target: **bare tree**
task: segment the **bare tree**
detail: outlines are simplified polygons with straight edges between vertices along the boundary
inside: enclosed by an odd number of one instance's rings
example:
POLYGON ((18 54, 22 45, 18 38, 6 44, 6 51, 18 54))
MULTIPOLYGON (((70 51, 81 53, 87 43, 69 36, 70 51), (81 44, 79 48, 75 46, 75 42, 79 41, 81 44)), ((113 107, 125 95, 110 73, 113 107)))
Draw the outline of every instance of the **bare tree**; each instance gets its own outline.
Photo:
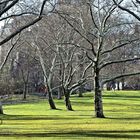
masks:
POLYGON ((51 109, 56 109, 56 108, 55 104, 53 100, 52 93, 51 82, 53 74, 53 70, 55 66, 56 57, 56 53, 53 60, 52 59, 52 63, 49 74, 47 74, 46 70, 45 63, 40 50, 37 44, 36 46, 38 50, 38 54, 40 59, 40 63, 44 74, 44 83, 46 87, 47 91, 46 89, 46 95, 48 95, 48 99, 49 103, 51 109))
POLYGON ((87 73, 92 64, 92 62, 87 61, 87 59, 86 55, 83 54, 83 58, 82 61, 76 60, 77 54, 79 53, 79 49, 77 47, 69 45, 62 45, 59 49, 60 62, 61 66, 61 73, 60 77, 61 85, 65 99, 65 102, 67 110, 73 110, 72 107, 70 99, 70 96, 72 92, 86 82, 90 77, 89 73, 87 73), (79 68, 82 66, 80 65, 84 65, 84 69, 81 69, 81 76, 77 78, 75 78, 79 71, 79 68), (77 62, 78 61, 80 62, 77 62))
POLYGON ((87 57, 91 60, 93 64, 92 66, 94 69, 94 76, 93 74, 95 93, 94 99, 95 109, 95 116, 100 118, 104 118, 102 98, 102 91, 101 89, 103 84, 112 80, 118 79, 123 77, 136 75, 140 73, 140 72, 131 73, 127 73, 119 75, 115 74, 115 76, 110 78, 106 77, 108 79, 103 79, 102 74, 102 70, 103 72, 104 68, 110 65, 118 64, 120 63, 136 61, 140 59, 139 56, 135 57, 128 57, 130 58, 111 60, 109 59, 112 54, 120 48, 127 45, 127 46, 132 47, 130 44, 135 41, 139 41, 139 37, 138 39, 131 39, 130 37, 124 36, 120 44, 118 41, 119 37, 113 44, 114 45, 107 44, 106 40, 111 36, 111 32, 117 28, 118 28, 123 25, 123 29, 127 27, 125 21, 126 20, 119 21, 123 23, 116 23, 114 16, 116 11, 117 6, 114 3, 106 1, 102 1, 98 0, 92 1, 88 0, 90 1, 86 4, 88 5, 89 13, 87 17, 89 17, 89 21, 91 21, 92 22, 90 30, 85 29, 86 25, 81 19, 80 22, 76 19, 76 15, 75 17, 71 14, 64 15, 65 11, 61 12, 58 10, 55 11, 58 15, 66 21, 82 38, 88 42, 91 51, 87 51, 87 57), (71 21, 79 22, 80 27, 78 29, 71 21), (87 36, 90 32, 91 37, 87 36), (107 45, 110 45, 110 48, 108 49, 107 45), (92 40, 90 39, 92 36, 92 40))
POLYGON ((31 73, 34 67, 34 64, 35 60, 34 62, 36 55, 36 50, 31 50, 31 46, 30 48, 29 44, 25 43, 26 46, 25 47, 22 43, 21 51, 20 51, 16 53, 20 56, 18 56, 18 60, 15 60, 15 62, 17 66, 17 71, 19 71, 20 75, 19 75, 20 77, 18 78, 22 79, 23 83, 23 99, 26 100, 28 92, 29 92, 29 82, 31 73))
MULTIPOLYGON (((54 75, 55 67, 57 59, 57 52, 58 48, 57 46, 53 46, 54 48, 51 47, 50 43, 50 41, 52 45, 53 38, 52 40, 51 35, 49 31, 49 28, 47 28, 47 26, 50 27, 54 25, 49 21, 46 21, 45 19, 37 25, 36 28, 32 28, 30 32, 31 33, 32 33, 31 43, 32 47, 38 48, 37 49, 37 55, 38 55, 41 67, 41 68, 43 72, 44 77, 45 93, 48 98, 48 101, 51 109, 57 109, 55 103, 53 99, 52 88, 52 80, 54 75), (52 24, 53 25, 48 26, 50 25, 48 23, 52 24), (42 28, 40 31, 40 27, 42 28)), ((48 18, 46 19, 48 20, 48 18)))
MULTIPOLYGON (((42 19, 44 10, 44 8, 48 0, 43 0, 41 3, 40 8, 35 14, 34 13, 33 9, 29 6, 29 10, 27 10, 28 8, 26 7, 28 7, 27 3, 23 3, 25 4, 25 10, 21 11, 21 10, 15 10, 15 13, 12 13, 14 7, 14 9, 15 9, 19 7, 20 7, 19 4, 20 6, 20 1, 18 0, 12 0, 14 1, 9 0, 5 0, 0 3, 0 21, 4 23, 5 20, 10 20, 8 21, 12 22, 13 17, 22 17, 22 15, 25 15, 34 14, 35 18, 31 20, 27 23, 26 23, 13 31, 13 32, 9 34, 4 38, 2 39, 1 37, 0 46, 4 44, 24 30, 29 27, 33 25, 42 19), (18 13, 19 11, 21 12, 19 13, 18 13)), ((3 67, 5 62, 3 62, 0 66, 0 71, 3 67)), ((10 52, 6 55, 7 59, 10 53, 13 48, 12 47, 9 51, 10 52)), ((49 13, 52 11, 47 12, 49 13)), ((6 58, 5 60, 7 60, 6 58)))
MULTIPOLYGON (((25 9, 24 11, 21 11, 22 8, 20 10, 16 10, 19 9, 21 3, 20 2, 22 1, 16 0, 3 0, 1 1, 0 2, 0 21, 3 22, 6 20, 9 20, 11 22, 13 17, 20 16, 21 16, 25 14, 26 15, 33 13, 32 9, 31 7, 27 5, 26 4, 25 9), (13 14, 13 8, 15 12, 13 14), (29 9, 29 10, 26 9, 30 8, 29 9), (18 13, 20 11, 22 12, 18 13)), ((18 28, 11 33, 7 36, 4 38, 2 39, 1 37, 0 46, 6 43, 11 39, 17 35, 25 29, 33 25, 42 19, 44 10, 44 8, 48 0, 43 0, 41 3, 39 10, 36 11, 35 14, 36 15, 34 19, 18 28)), ((1 71, 11 52, 13 48, 11 48, 8 52, 5 58, 5 61, 1 64, 0 65, 0 71, 1 71)), ((1 107, 0 107, 1 109, 3 108, 1 107)), ((52 8, 51 11, 53 10, 52 8)), ((1 103, 0 106, 2 105, 1 103)), ((3 112, 2 110, 1 113, 3 112)))
POLYGON ((87 61, 86 55, 84 50, 82 49, 83 54, 82 60, 79 61, 79 58, 77 61, 77 56, 79 56, 81 52, 78 50, 82 50, 79 47, 71 44, 67 44, 68 41, 74 41, 81 40, 81 37, 78 35, 76 33, 70 26, 66 26, 68 25, 66 21, 56 15, 49 15, 51 16, 46 19, 42 20, 42 22, 38 24, 38 27, 42 27, 43 31, 38 34, 36 32, 35 36, 37 37, 36 43, 38 47, 38 49, 41 48, 39 51, 42 68, 44 72, 45 78, 45 84, 47 85, 48 93, 51 93, 51 91, 55 91, 55 89, 62 89, 59 92, 65 96, 65 100, 66 106, 68 110, 72 110, 72 107, 70 101, 70 94, 83 83, 86 81, 86 72, 88 69, 89 61, 88 59, 88 63, 84 64, 85 61, 87 61), (78 74, 79 69, 81 65, 84 65, 84 67, 88 67, 85 69, 87 70, 83 69, 80 71, 81 75, 80 75, 79 79, 75 80, 76 74, 78 74))

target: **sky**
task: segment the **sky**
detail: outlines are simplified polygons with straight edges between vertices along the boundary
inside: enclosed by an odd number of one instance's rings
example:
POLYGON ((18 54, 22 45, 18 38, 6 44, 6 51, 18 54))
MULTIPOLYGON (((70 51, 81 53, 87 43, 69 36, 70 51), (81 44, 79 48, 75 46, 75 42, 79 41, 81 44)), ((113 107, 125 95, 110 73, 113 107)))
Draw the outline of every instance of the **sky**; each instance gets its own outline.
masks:
MULTIPOLYGON (((29 5, 33 7, 34 4, 38 2, 41 2, 43 0, 25 0, 24 2, 29 4, 29 5)), ((0 21, 0 29, 3 25, 4 27, 4 22, 2 21, 0 21)), ((127 4, 130 4, 128 3, 132 0, 125 0, 123 1, 127 4)), ((58 0, 51 0, 51 2, 55 2, 54 3, 58 0)))

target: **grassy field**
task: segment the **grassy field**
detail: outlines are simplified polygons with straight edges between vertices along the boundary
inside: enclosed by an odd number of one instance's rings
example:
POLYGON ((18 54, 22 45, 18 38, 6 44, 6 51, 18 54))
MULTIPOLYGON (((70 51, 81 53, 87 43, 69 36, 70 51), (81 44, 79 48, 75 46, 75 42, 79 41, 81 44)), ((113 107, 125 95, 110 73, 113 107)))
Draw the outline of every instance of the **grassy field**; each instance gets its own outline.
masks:
POLYGON ((116 139, 123 140, 127 139, 136 140, 140 140, 140 91, 119 91, 113 92, 109 92, 104 92, 104 98, 103 96, 104 106, 104 111, 106 118, 104 119, 100 119, 94 118, 94 111, 93 98, 91 93, 85 94, 85 97, 81 98, 74 96, 73 95, 71 99, 73 107, 75 111, 66 111, 63 100, 56 100, 56 105, 60 110, 50 110, 48 104, 46 100, 38 100, 37 102, 27 103, 22 103, 14 105, 4 105, 4 111, 6 115, 0 116, 3 120, 3 122, 0 126, 0 140, 17 140, 15 139, 26 140, 69 140, 74 139, 81 140, 112 140, 116 139))

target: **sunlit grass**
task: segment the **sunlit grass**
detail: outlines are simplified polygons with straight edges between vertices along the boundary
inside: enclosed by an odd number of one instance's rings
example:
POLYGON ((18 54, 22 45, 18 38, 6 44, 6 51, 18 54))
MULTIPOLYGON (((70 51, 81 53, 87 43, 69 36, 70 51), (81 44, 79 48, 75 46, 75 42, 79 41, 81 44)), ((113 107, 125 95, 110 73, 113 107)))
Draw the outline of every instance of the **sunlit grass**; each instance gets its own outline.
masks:
POLYGON ((76 139, 89 139, 93 140, 94 139, 100 140, 106 139, 106 140, 110 139, 114 140, 115 139, 135 139, 140 140, 140 91, 119 91, 111 92, 113 91, 107 92, 105 90, 103 99, 104 103, 104 111, 106 118, 104 119, 98 119, 94 117, 94 113, 93 94, 91 93, 85 94, 84 98, 80 98, 76 96, 71 97, 72 104, 75 111, 67 111, 64 105, 63 100, 55 100, 57 107, 62 110, 50 110, 48 104, 46 100, 38 100, 38 102, 33 103, 25 103, 13 105, 4 105, 4 111, 6 115, 1 116, 3 122, 0 126, 0 139, 5 140, 14 140, 18 139, 22 140, 26 140, 30 139, 35 140, 50 140, 61 139, 65 140, 76 139))

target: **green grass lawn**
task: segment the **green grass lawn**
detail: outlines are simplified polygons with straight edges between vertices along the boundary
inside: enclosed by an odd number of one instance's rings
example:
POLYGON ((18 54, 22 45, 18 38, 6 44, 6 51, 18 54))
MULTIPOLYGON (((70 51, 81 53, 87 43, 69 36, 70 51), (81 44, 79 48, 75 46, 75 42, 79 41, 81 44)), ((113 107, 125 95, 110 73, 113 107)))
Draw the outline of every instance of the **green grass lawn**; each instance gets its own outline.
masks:
POLYGON ((113 92, 104 92, 103 102, 104 104, 104 113, 106 117, 105 119, 94 118, 94 111, 93 98, 91 93, 85 94, 85 97, 81 98, 74 96, 71 97, 72 104, 75 111, 66 111, 63 100, 55 100, 57 107, 62 110, 50 110, 48 104, 46 100, 38 100, 38 102, 27 103, 23 103, 14 105, 4 105, 4 111, 6 115, 0 116, 3 120, 3 122, 0 126, 0 140, 14 140, 18 139, 23 140, 57 140, 55 139, 62 140, 80 139, 87 140, 109 140, 119 139, 120 140, 124 139, 140 140, 140 91, 117 91, 113 92))

